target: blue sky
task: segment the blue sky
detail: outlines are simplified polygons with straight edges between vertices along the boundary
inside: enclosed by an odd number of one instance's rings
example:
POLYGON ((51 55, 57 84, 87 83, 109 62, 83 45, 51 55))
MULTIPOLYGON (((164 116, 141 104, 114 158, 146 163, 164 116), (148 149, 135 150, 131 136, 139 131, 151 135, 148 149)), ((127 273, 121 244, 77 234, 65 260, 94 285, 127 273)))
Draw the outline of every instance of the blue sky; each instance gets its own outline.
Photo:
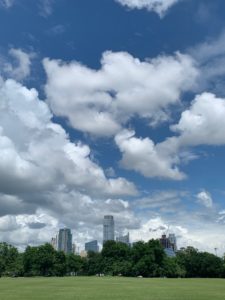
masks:
POLYGON ((72 227, 75 242, 82 248, 83 243, 94 238, 102 241, 102 219, 104 214, 114 214, 117 234, 130 232, 132 240, 157 238, 168 229, 178 236, 178 246, 192 245, 202 250, 213 252, 216 247, 221 255, 224 251, 225 190, 224 186, 225 104, 225 33, 225 1, 195 0, 38 0, 0 0, 0 152, 3 159, 0 163, 0 238, 23 248, 28 244, 39 244, 50 240, 60 226, 72 227))

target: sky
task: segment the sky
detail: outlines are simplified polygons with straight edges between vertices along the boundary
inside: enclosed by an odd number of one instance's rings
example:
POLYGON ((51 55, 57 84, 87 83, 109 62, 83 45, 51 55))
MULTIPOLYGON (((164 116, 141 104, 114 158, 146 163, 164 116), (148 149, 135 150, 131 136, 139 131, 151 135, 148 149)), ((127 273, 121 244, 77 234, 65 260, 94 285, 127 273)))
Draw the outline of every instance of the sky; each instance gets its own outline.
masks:
POLYGON ((38 245, 50 241, 61 227, 72 228, 74 242, 82 249, 85 243, 95 238, 102 244, 102 221, 105 214, 112 214, 115 220, 116 235, 126 234, 129 230, 132 242, 160 237, 164 232, 176 233, 178 247, 194 246, 202 251, 207 251, 221 255, 225 252, 225 189, 224 185, 225 167, 225 0, 0 0, 0 221, 0 241, 5 241, 23 249, 28 245, 38 245))

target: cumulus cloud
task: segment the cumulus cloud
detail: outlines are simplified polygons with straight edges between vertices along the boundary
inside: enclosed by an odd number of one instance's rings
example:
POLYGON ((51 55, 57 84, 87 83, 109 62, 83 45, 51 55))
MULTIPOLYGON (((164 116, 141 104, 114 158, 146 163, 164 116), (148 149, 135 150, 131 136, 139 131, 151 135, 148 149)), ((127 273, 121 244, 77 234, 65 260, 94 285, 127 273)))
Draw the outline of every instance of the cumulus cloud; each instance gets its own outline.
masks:
POLYGON ((121 166, 127 169, 136 171, 147 177, 157 177, 171 179, 176 180, 180 180, 185 177, 183 173, 174 165, 178 163, 179 158, 171 153, 169 155, 165 148, 160 144, 155 144, 151 139, 147 138, 138 138, 134 136, 136 132, 132 131, 125 130, 116 135, 115 141, 120 150, 122 154, 121 166))
POLYGON ((4 81, 0 79, 0 150, 1 154, 0 169, 0 232, 6 232, 1 234, 1 239, 23 245, 28 242, 32 244, 49 241, 51 236, 62 224, 74 228, 80 228, 81 232, 80 241, 84 241, 90 234, 90 229, 94 224, 101 225, 103 214, 113 213, 118 219, 118 224, 125 222, 129 226, 133 228, 139 223, 125 201, 116 197, 131 196, 138 194, 135 185, 124 178, 118 177, 108 179, 102 168, 91 159, 91 150, 88 145, 78 142, 71 142, 65 130, 59 125, 52 122, 52 115, 46 103, 40 100, 36 89, 29 89, 12 79, 4 81), (51 218, 51 227, 45 219, 51 218), (35 231, 42 227, 37 237, 35 231), (44 214, 46 218, 41 218, 39 214, 44 214), (111 200, 105 203, 108 196, 111 200))
POLYGON ((225 243, 224 235, 223 233, 224 229, 221 225, 216 223, 209 218, 206 217, 204 221, 205 226, 202 226, 203 220, 196 217, 195 213, 192 213, 192 222, 190 222, 190 216, 188 211, 179 212, 179 210, 174 210, 174 213, 169 217, 161 215, 154 216, 148 217, 142 217, 142 222, 139 229, 134 229, 129 231, 134 241, 142 240, 147 241, 150 239, 158 239, 164 232, 173 233, 176 235, 178 248, 183 247, 192 246, 202 251, 207 251, 215 254, 215 248, 219 249, 218 250, 218 254, 222 256, 225 251, 224 243, 225 243))
POLYGON ((124 130, 116 134, 115 141, 122 154, 121 166, 127 169, 136 171, 147 177, 158 177, 176 180, 180 180, 186 177, 184 173, 179 168, 180 165, 185 164, 194 159, 198 158, 191 148, 201 145, 225 145, 225 99, 216 97, 214 94, 205 92, 195 97, 189 108, 182 112, 180 119, 178 123, 170 126, 171 130, 178 134, 168 138, 161 142, 156 144, 149 138, 135 137, 135 132, 130 130, 124 130))
POLYGON ((147 119, 150 123, 155 121, 160 122, 161 117, 165 121, 166 109, 171 105, 179 103, 181 94, 193 86, 198 73, 194 63, 190 56, 178 53, 173 56, 160 56, 154 59, 142 61, 125 52, 120 52, 114 53, 109 51, 104 53, 101 62, 102 67, 98 70, 91 69, 75 61, 70 63, 65 63, 61 61, 45 59, 43 63, 47 76, 47 83, 45 88, 48 102, 55 115, 68 118, 70 125, 79 130, 99 136, 108 136, 116 134, 126 122, 135 116, 147 119))
POLYGON ((132 194, 136 192, 134 185, 123 178, 107 179, 102 169, 90 159, 90 155, 91 151, 89 147, 79 142, 75 143, 70 142, 66 133, 62 127, 50 121, 52 116, 46 104, 42 101, 38 99, 38 95, 35 89, 30 90, 12 80, 8 80, 0 85, 0 96, 2 100, 0 108, 0 146, 2 158, 0 163, 1 177, 1 189, 6 192, 17 190, 21 191, 25 189, 45 190, 50 188, 55 185, 61 185, 65 184, 71 188, 75 187, 79 190, 85 189, 89 193, 92 191, 97 194, 117 195, 132 194))
POLYGON ((157 13, 162 17, 170 7, 171 7, 180 1, 183 1, 181 0, 115 0, 118 2, 123 5, 128 7, 132 9, 136 8, 137 9, 144 9, 144 8, 150 11, 153 11, 157 13))
POLYGON ((30 75, 31 61, 32 56, 33 58, 33 54, 29 54, 20 49, 11 48, 9 51, 9 55, 15 60, 15 63, 10 63, 8 62, 3 65, 3 70, 7 77, 10 77, 19 81, 23 80, 24 79, 30 75))
POLYGON ((8 215, 0 218, 0 225, 1 239, 11 244, 18 246, 20 250, 24 250, 24 249, 28 244, 33 245, 38 245, 45 242, 50 241, 50 236, 54 235, 56 228, 58 228, 59 224, 57 219, 39 210, 36 214, 21 214, 14 216, 8 215), (43 224, 46 226, 42 226, 41 230, 37 230, 37 227, 33 224, 43 224))
POLYGON ((203 190, 203 191, 200 192, 196 195, 198 202, 199 203, 207 208, 212 208, 213 204, 213 201, 211 196, 209 192, 203 190))
POLYGON ((192 146, 205 144, 208 145, 223 145, 225 142, 225 99, 216 97, 213 93, 204 93, 200 95, 197 95, 191 104, 190 108, 186 110, 182 113, 178 124, 171 126, 172 130, 179 133, 178 142, 183 146, 192 146))

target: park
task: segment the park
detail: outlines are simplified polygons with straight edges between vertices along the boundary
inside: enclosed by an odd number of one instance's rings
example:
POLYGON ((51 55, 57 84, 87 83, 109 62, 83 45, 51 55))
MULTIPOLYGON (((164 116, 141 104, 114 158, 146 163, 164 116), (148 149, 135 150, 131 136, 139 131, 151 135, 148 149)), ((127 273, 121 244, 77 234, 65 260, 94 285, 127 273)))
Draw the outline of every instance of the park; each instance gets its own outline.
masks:
POLYGON ((95 300, 99 299, 110 300, 198 300, 224 300, 225 290, 225 284, 224 279, 179 279, 157 278, 138 278, 116 277, 87 277, 68 277, 58 278, 54 277, 12 278, 0 278, 0 299, 9 300, 70 300, 95 300))

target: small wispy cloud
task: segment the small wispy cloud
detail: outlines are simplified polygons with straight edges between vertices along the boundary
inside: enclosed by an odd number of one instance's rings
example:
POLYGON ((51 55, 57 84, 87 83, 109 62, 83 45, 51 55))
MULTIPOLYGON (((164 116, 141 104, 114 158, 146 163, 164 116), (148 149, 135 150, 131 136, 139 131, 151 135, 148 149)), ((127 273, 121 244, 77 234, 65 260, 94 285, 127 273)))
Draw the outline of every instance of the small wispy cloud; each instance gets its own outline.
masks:
POLYGON ((212 208, 213 204, 213 200, 210 193, 204 190, 202 191, 196 195, 197 199, 197 202, 206 207, 207 208, 212 208))
POLYGON ((124 6, 125 6, 131 9, 146 9, 149 11, 153 11, 157 13, 162 18, 170 7, 183 0, 114 0, 117 2, 124 6))
POLYGON ((15 1, 13 0, 0 0, 0 7, 2 7, 7 9, 13 6, 13 5, 15 1))
POLYGON ((55 2, 55 0, 40 0, 39 7, 39 14, 44 17, 47 17, 51 15, 53 11, 53 6, 55 2))

